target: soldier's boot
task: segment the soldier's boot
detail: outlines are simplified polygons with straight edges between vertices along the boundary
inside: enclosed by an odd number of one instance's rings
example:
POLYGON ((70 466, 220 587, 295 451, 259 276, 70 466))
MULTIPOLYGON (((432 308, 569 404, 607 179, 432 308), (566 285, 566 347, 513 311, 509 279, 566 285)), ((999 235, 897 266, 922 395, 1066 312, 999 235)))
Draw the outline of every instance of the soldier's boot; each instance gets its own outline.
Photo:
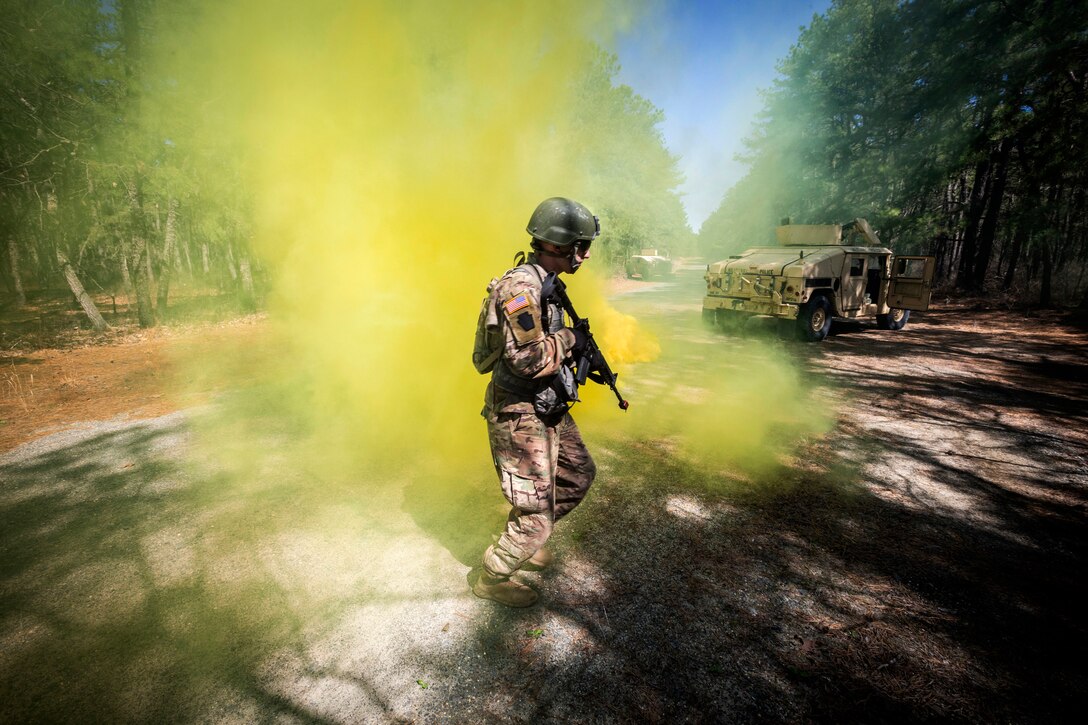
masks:
POLYGON ((527 571, 539 571, 546 568, 552 564, 554 556, 550 550, 542 547, 528 560, 525 563, 521 568, 527 571))
POLYGON ((509 607, 522 608, 531 606, 538 600, 538 595, 532 588, 509 579, 493 577, 485 571, 480 571, 472 585, 472 592, 479 597, 492 600, 509 607))

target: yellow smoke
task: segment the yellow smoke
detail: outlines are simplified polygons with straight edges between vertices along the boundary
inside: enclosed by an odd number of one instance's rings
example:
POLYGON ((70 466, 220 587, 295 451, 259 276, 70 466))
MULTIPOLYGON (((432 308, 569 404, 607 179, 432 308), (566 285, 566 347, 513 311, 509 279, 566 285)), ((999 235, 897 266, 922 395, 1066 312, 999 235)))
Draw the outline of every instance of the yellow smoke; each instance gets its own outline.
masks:
MULTIPOLYGON (((473 328, 487 282, 507 269, 515 252, 526 247, 525 221, 540 199, 586 188, 584 173, 564 151, 578 99, 572 93, 591 59, 588 42, 604 37, 623 18, 601 2, 502 2, 473 3, 337 2, 239 2, 209 5, 191 33, 187 82, 194 88, 212 89, 203 133, 232 137, 247 161, 244 183, 254 200, 255 235, 251 242, 271 280, 270 314, 276 325, 276 364, 274 401, 302 424, 323 456, 401 461, 487 464, 486 437, 479 413, 485 381, 470 365, 473 328)), ((633 318, 621 315, 604 303, 599 276, 582 283, 579 293, 605 346, 619 363, 653 358, 657 346, 633 318)), ((594 198, 580 197, 592 209, 594 198)))
MULTIPOLYGON (((420 480, 455 491, 467 479, 491 476, 485 426, 479 415, 486 380, 470 366, 473 329, 487 282, 509 268, 514 253, 527 247, 526 218, 542 198, 572 195, 594 209, 592 175, 567 148, 575 134, 595 133, 571 113, 582 100, 574 93, 593 58, 590 45, 626 20, 605 2, 342 3, 240 2, 210 5, 189 32, 185 82, 207 98, 199 132, 234 144, 246 161, 241 182, 255 203, 253 246, 271 285, 269 306, 274 333, 261 349, 225 353, 245 356, 259 382, 214 430, 214 444, 251 472, 267 469, 269 421, 280 420, 294 446, 287 468, 305 467, 323 480, 348 480, 365 469, 371 479, 420 480)), ((615 431, 637 439, 669 439, 690 462, 772 459, 783 436, 823 430, 827 421, 815 415, 793 364, 774 348, 745 344, 743 360, 721 360, 722 349, 675 341, 675 328, 658 330, 671 347, 663 349, 646 321, 607 302, 604 260, 593 259, 569 282, 571 294, 618 373, 632 409, 620 414, 608 388, 588 385, 576 415, 591 438, 615 431)), ((691 308, 676 319, 697 320, 700 290, 690 290, 691 308)))
MULTIPOLYGON (((574 277, 568 280, 569 293, 576 306, 579 315, 589 319, 594 336, 609 362, 621 366, 631 363, 647 362, 657 358, 661 351, 656 335, 640 325, 636 317, 621 312, 609 303, 604 294, 608 282, 599 270, 591 266, 592 259, 574 277)), ((610 271, 605 267, 604 274, 610 271)))

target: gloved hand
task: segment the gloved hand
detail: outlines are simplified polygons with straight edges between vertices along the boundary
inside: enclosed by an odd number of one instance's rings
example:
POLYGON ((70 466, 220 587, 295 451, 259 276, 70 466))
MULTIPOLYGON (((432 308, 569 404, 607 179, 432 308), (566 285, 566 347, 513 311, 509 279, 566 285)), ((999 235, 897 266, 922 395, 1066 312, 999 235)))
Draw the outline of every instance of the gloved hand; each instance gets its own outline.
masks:
POLYGON ((571 349, 572 353, 576 357, 582 356, 588 344, 588 325, 587 321, 583 319, 578 322, 575 326, 569 328, 574 334, 575 338, 575 342, 571 349))

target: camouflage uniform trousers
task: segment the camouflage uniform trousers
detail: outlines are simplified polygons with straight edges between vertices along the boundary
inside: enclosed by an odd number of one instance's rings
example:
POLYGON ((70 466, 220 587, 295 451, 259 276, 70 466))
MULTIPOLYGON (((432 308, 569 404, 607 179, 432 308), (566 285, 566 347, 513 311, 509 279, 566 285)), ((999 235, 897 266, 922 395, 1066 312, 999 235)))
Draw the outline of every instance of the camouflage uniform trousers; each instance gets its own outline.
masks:
POLYGON ((512 506, 504 533, 484 554, 484 568, 491 576, 506 578, 516 571, 543 546, 551 534, 555 523, 583 501, 596 474, 596 466, 585 446, 577 426, 570 414, 565 414, 552 426, 531 413, 499 413, 496 420, 488 422, 491 450, 504 495, 512 506))

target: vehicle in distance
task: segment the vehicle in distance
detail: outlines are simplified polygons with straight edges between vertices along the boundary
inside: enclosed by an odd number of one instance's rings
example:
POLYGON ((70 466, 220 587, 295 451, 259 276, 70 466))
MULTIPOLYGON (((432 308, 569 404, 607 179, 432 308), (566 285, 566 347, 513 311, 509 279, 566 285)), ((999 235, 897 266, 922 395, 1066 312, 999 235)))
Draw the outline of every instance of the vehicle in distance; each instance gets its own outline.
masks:
POLYGON ((638 254, 630 256, 625 262, 625 272, 628 279, 636 277, 646 280, 656 277, 667 277, 673 274, 673 265, 668 253, 654 248, 645 248, 640 250, 638 254))
POLYGON ((709 323, 727 330, 736 330, 752 316, 769 316, 794 321, 799 338, 815 342, 826 338, 833 318, 856 319, 874 317, 881 329, 898 330, 905 325, 911 312, 929 309, 935 258, 927 256, 897 256, 884 247, 866 220, 859 218, 844 225, 783 225, 776 228, 778 246, 753 248, 707 267, 703 317, 709 323))

